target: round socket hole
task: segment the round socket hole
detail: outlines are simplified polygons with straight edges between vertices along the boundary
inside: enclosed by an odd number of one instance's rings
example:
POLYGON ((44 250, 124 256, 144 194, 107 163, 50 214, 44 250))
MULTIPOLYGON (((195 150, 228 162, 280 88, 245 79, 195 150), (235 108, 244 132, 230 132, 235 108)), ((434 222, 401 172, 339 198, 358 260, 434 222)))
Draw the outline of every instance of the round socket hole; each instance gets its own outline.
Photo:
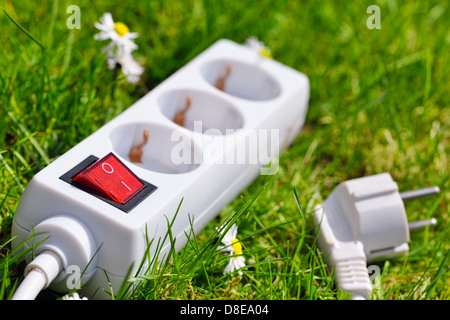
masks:
POLYGON ((166 92, 160 97, 158 102, 162 113, 169 119, 175 123, 189 130, 206 134, 224 135, 233 132, 243 126, 243 118, 239 111, 229 102, 224 99, 213 94, 197 90, 181 89, 166 92))
POLYGON ((246 63, 230 60, 215 60, 205 63, 201 68, 201 73, 206 81, 216 88, 229 94, 243 99, 259 101, 271 100, 279 96, 281 90, 279 85, 275 79, 270 75, 256 66, 246 63))
POLYGON ((191 138, 172 128, 158 124, 142 123, 131 123, 117 127, 111 132, 110 137, 114 152, 129 162, 151 171, 169 174, 177 174, 186 173, 195 169, 201 164, 197 159, 201 159, 200 150, 194 143, 191 138))

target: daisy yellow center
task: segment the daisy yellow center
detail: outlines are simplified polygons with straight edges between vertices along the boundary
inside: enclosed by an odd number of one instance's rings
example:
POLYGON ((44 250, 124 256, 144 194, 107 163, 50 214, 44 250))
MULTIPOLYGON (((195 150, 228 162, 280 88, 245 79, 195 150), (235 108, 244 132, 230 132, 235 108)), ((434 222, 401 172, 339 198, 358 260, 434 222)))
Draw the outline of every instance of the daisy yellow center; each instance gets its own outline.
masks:
POLYGON ((233 240, 232 241, 232 247, 234 250, 234 254, 237 255, 243 254, 242 253, 242 246, 239 240, 237 238, 233 240))
POLYGON ((269 49, 265 48, 263 48, 259 50, 260 55, 264 56, 262 57, 270 58, 272 57, 269 49))
POLYGON ((115 27, 114 29, 119 35, 123 37, 124 36, 129 32, 129 28, 123 23, 121 22, 117 22, 116 24, 115 22, 115 27))

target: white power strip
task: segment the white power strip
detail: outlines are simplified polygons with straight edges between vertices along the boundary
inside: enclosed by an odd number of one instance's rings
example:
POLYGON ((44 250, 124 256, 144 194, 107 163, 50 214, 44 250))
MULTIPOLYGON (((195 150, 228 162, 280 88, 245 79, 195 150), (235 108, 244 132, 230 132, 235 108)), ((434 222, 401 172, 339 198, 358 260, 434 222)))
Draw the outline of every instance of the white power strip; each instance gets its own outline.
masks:
MULTIPOLYGON (((158 86, 117 117, 60 157, 33 178, 24 193, 14 216, 13 227, 13 248, 26 249, 42 241, 33 251, 35 257, 41 254, 43 262, 32 262, 31 253, 26 258, 28 265, 26 274, 38 270, 45 276, 40 276, 40 289, 48 286, 60 292, 67 292, 73 265, 82 271, 83 294, 90 296, 97 291, 95 298, 105 298, 104 290, 118 290, 128 274, 134 275, 147 247, 147 237, 154 240, 149 252, 153 254, 157 243, 167 233, 167 221, 172 221, 182 200, 182 204, 172 228, 178 251, 187 241, 185 234, 191 234, 191 226, 198 232, 260 174, 276 173, 277 155, 292 142, 304 123, 309 97, 309 82, 306 76, 271 59, 264 58, 248 48, 226 40, 220 40, 158 86), (142 142, 140 162, 131 161, 130 151, 142 142), (218 89, 220 80, 227 72, 229 68, 230 74, 224 81, 224 90, 218 89), (187 112, 183 114, 184 106, 188 106, 187 112), (184 123, 177 125, 178 117, 184 123)), ((170 244, 165 243, 162 255, 168 251, 170 244)))

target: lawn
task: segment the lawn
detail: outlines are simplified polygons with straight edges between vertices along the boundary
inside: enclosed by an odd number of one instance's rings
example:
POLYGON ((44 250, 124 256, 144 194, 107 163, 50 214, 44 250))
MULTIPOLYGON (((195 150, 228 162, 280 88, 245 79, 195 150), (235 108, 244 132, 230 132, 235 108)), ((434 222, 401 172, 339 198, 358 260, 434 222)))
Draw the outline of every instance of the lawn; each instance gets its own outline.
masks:
POLYGON ((437 185, 441 194, 405 203, 409 221, 435 217, 438 225, 411 233, 410 252, 406 258, 380 261, 380 287, 373 292, 372 300, 446 300, 450 298, 449 259, 450 239, 449 235, 450 63, 450 4, 446 1, 299 1, 128 1, 0 1, 0 125, 0 299, 9 299, 21 278, 10 251, 11 224, 18 203, 27 184, 36 173, 124 110, 219 39, 226 38, 241 43, 254 35, 269 47, 274 59, 308 75, 311 85, 310 100, 306 123, 292 145, 280 158, 280 171, 274 176, 261 176, 230 204, 170 262, 155 270, 154 274, 132 280, 139 284, 130 299, 337 299, 349 298, 334 286, 333 275, 316 246, 312 221, 313 207, 322 202, 341 181, 384 172, 390 173, 402 191, 437 185), (102 50, 106 43, 93 39, 98 30, 93 26, 106 11, 139 35, 134 57, 146 69, 138 84, 129 83, 122 74, 109 69, 102 50), (215 229, 230 217, 235 220, 248 267, 241 276, 222 274, 227 262, 226 256, 213 250, 215 229), (68 29, 67 21, 72 14, 65 11, 72 4, 80 7, 80 29, 68 29), (371 15, 366 9, 374 4, 380 7, 380 29, 369 29, 367 22, 371 15))

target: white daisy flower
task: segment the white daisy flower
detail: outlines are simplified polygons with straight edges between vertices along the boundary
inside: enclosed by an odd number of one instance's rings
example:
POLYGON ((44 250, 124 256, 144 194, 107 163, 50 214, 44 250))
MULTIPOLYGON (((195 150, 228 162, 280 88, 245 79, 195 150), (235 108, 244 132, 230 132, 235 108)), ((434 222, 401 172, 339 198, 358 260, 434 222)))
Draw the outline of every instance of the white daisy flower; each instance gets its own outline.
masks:
MULTIPOLYGON (((224 271, 224 274, 230 273, 235 270, 243 268, 245 265, 245 259, 242 253, 242 246, 240 242, 237 238, 237 231, 238 227, 234 223, 230 228, 228 232, 223 236, 222 242, 225 246, 219 246, 218 249, 224 252, 229 252, 230 260, 224 271)), ((243 274, 240 269, 238 272, 239 276, 243 274)), ((223 233, 224 227, 220 231, 221 235, 223 233)))
POLYGON ((104 52, 114 50, 115 46, 120 47, 129 52, 131 52, 139 47, 134 43, 133 39, 137 38, 139 34, 130 32, 128 27, 124 23, 120 22, 114 22, 111 13, 105 13, 100 19, 100 23, 96 22, 95 27, 100 30, 100 33, 94 35, 94 39, 99 40, 111 40, 107 47, 103 48, 104 52))
POLYGON ((62 300, 88 300, 88 298, 86 297, 81 298, 78 294, 78 293, 74 292, 72 296, 66 295, 62 297, 62 300))
POLYGON ((126 77, 128 82, 135 84, 140 81, 140 77, 144 71, 144 68, 137 62, 132 57, 131 53, 118 49, 116 53, 108 52, 107 59, 109 69, 114 69, 119 64, 123 73, 126 77))
POLYGON ((114 22, 114 21, 110 13, 105 13, 100 19, 100 23, 95 23, 95 27, 102 31, 93 37, 97 40, 112 40, 103 50, 103 52, 107 52, 107 60, 109 69, 113 69, 120 65, 123 72, 129 82, 135 84, 139 81, 144 69, 139 63, 134 60, 131 52, 139 47, 132 40, 138 37, 138 33, 131 33, 126 25, 121 22, 114 22))
POLYGON ((245 41, 244 45, 255 52, 266 58, 272 58, 270 48, 264 45, 264 43, 259 40, 255 37, 250 37, 245 41))

